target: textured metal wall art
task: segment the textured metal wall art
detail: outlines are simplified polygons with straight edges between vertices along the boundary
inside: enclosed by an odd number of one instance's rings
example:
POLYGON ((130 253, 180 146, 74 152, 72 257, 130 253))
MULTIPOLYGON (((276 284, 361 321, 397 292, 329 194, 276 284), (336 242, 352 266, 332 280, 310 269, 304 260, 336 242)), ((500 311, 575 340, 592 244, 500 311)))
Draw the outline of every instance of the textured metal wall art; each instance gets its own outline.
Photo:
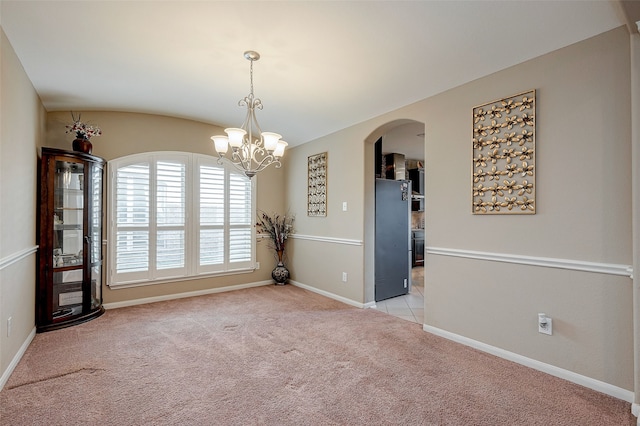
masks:
POLYGON ((325 152, 308 157, 308 216, 326 216, 327 212, 327 153, 325 152))
POLYGON ((473 109, 473 183, 472 210, 473 214, 535 214, 535 89, 527 92, 478 106, 473 109))

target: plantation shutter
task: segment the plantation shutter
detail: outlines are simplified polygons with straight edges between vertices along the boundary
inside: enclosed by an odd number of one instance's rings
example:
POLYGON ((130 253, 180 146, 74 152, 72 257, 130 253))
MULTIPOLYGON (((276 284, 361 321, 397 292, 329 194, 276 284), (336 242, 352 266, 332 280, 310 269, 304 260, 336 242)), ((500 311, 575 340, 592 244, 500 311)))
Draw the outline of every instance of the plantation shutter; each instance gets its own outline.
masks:
POLYGON ((235 173, 231 173, 229 181, 229 258, 230 263, 245 262, 251 261, 252 245, 252 232, 253 218, 251 206, 251 180, 243 174, 235 173))
POLYGON ((157 225, 156 254, 156 265, 159 275, 170 275, 178 273, 177 269, 185 268, 185 241, 186 189, 185 185, 186 177, 186 165, 180 162, 158 161, 156 165, 156 221, 157 225), (159 271, 173 269, 174 271, 161 272, 159 271))
POLYGON ((115 224, 116 248, 115 265, 116 273, 125 280, 134 280, 146 277, 149 270, 150 214, 150 163, 139 163, 122 167, 117 170, 116 175, 115 213, 116 217, 115 224))
POLYGON ((170 152, 137 154, 110 161, 109 212, 110 218, 108 260, 108 285, 115 287, 142 283, 165 282, 172 279, 253 270, 255 262, 255 199, 254 182, 227 163, 220 164, 215 157, 190 153, 170 152))
POLYGON ((224 264, 225 254, 224 250, 225 244, 224 232, 225 218, 225 169, 221 166, 201 165, 199 167, 199 184, 200 192, 199 196, 200 210, 199 235, 199 267, 210 266, 201 270, 221 270, 224 264))

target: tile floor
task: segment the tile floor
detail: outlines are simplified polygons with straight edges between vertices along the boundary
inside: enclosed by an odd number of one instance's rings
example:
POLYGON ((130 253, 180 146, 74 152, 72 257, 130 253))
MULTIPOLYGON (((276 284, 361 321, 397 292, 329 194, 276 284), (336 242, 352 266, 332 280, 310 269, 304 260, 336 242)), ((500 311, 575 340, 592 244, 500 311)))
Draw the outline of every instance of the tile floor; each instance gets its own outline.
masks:
POLYGON ((412 287, 409 294, 377 302, 375 309, 379 310, 400 318, 420 324, 424 324, 424 274, 423 267, 414 267, 412 270, 412 287))

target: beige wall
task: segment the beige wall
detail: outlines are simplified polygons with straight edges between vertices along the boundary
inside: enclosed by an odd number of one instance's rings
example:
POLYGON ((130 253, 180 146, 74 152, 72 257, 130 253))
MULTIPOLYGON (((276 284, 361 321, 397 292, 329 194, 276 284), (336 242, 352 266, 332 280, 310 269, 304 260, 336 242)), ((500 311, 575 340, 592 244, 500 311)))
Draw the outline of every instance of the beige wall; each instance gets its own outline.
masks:
POLYGON ((618 29, 505 70, 431 98, 424 103, 427 118, 426 191, 436 201, 428 203, 426 213, 432 226, 429 230, 429 246, 456 248, 611 263, 631 263, 631 204, 630 86, 629 37, 622 26, 618 29), (536 144, 536 196, 537 214, 527 217, 502 215, 492 216, 471 215, 469 181, 471 172, 469 139, 471 134, 469 117, 472 106, 527 90, 537 89, 536 144))
MULTIPOLYGON (((146 114, 115 112, 82 111, 82 119, 100 127, 104 135, 92 139, 93 154, 109 160, 136 153, 154 151, 181 151, 215 155, 210 135, 223 133, 223 129, 209 124, 177 118, 146 114)), ((274 265, 273 254, 267 247, 266 240, 258 243, 257 260, 263 267, 252 273, 220 276, 216 277, 112 290, 103 284, 103 295, 104 303, 124 302, 138 299, 163 296, 187 292, 199 291, 235 285, 255 283, 271 279, 270 274, 274 265)), ((257 175, 257 208, 268 212, 283 211, 284 195, 282 190, 284 182, 284 168, 278 169, 270 167, 257 175)), ((51 112, 47 114, 47 146, 70 149, 74 136, 65 132, 65 126, 71 122, 70 112, 51 112)), ((103 240, 107 240, 107 234, 103 233, 103 240)), ((108 266, 105 261, 105 271, 108 266)))
MULTIPOLYGON (((449 91, 424 102, 427 114, 426 185, 427 246, 626 265, 632 264, 631 213, 630 72, 628 33, 623 27, 449 91), (536 182, 536 216, 475 216, 470 214, 469 116, 472 106, 533 88, 537 89, 536 182), (445 175, 448 185, 441 185, 445 175)), ((627 277, 451 258, 429 255, 426 262, 425 319, 427 324, 630 390, 633 386, 632 281, 627 277), (536 331, 537 312, 544 312, 554 319, 554 336, 545 339, 536 331), (497 317, 488 331, 483 318, 497 317)))
MULTIPOLYGON (((633 167, 632 174, 633 231, 633 271, 640 271, 640 172, 639 168, 640 162, 640 52, 640 33, 631 34, 631 92, 632 100, 631 104, 632 116, 632 163, 633 167)), ((634 326, 635 382, 635 389, 640 389, 640 313, 637 307, 640 306, 640 287, 638 280, 634 280, 633 298, 634 310, 633 322, 634 326)), ((640 401, 640 392, 636 392, 634 403, 639 405, 640 401)))
MULTIPOLYGON (((352 143, 348 132, 339 139, 325 139, 316 143, 305 144, 290 151, 285 165, 287 174, 287 196, 286 207, 296 215, 295 229, 297 234, 314 238, 321 237, 338 238, 344 240, 362 240, 363 192, 352 190, 363 186, 363 174, 357 171, 362 158, 362 145, 352 143), (327 218, 307 216, 307 156, 327 152, 327 183, 328 193, 327 218), (342 202, 347 202, 347 211, 342 210, 342 202)), ((324 290, 336 295, 361 302, 363 274, 362 244, 354 245, 337 242, 329 243, 312 240, 294 238, 289 245, 288 266, 294 281, 324 290), (348 283, 342 283, 342 272, 347 272, 348 283)))
POLYGON ((30 81, 27 77, 4 32, 0 31, 0 203, 0 387, 11 363, 16 361, 21 347, 35 328, 35 290, 36 200, 37 152, 44 135, 44 109, 30 81), (11 336, 7 336, 7 318, 12 318, 11 336), (20 253, 27 253, 23 258, 20 253))
MULTIPOLYGON (((372 231, 372 142, 387 128, 408 119, 426 123, 426 247, 614 264, 623 267, 632 263, 631 217, 630 68, 628 32, 620 28, 475 81, 292 149, 287 170, 287 204, 300 215, 305 216, 306 155, 329 151, 329 216, 298 220, 298 233, 364 241, 357 251, 332 242, 296 241, 291 259, 294 280, 365 304, 372 301, 372 231), (536 183, 537 214, 522 216, 480 216, 471 214, 471 111, 474 106, 532 89, 537 89, 536 183), (361 281, 341 283, 336 266, 363 272, 361 281), (343 200, 349 200, 350 211, 344 214, 339 207, 343 200)), ((504 263, 427 254, 425 272, 425 321, 428 325, 629 390, 633 388, 632 280, 625 276, 504 263), (537 312, 545 312, 554 319, 554 336, 543 336, 537 332, 537 312)))

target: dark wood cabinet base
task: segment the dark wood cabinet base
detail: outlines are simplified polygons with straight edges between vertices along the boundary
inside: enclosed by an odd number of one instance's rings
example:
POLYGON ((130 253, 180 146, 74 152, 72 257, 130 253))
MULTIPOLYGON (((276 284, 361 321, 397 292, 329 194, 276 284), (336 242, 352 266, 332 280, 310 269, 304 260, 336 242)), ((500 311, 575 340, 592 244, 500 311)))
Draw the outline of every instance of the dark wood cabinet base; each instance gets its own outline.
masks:
POLYGON ((39 333, 56 330, 80 324, 91 320, 97 318, 102 315, 105 311, 104 307, 100 307, 99 309, 89 313, 82 315, 77 316, 73 316, 66 320, 61 321, 39 326, 36 327, 36 332, 39 333))

